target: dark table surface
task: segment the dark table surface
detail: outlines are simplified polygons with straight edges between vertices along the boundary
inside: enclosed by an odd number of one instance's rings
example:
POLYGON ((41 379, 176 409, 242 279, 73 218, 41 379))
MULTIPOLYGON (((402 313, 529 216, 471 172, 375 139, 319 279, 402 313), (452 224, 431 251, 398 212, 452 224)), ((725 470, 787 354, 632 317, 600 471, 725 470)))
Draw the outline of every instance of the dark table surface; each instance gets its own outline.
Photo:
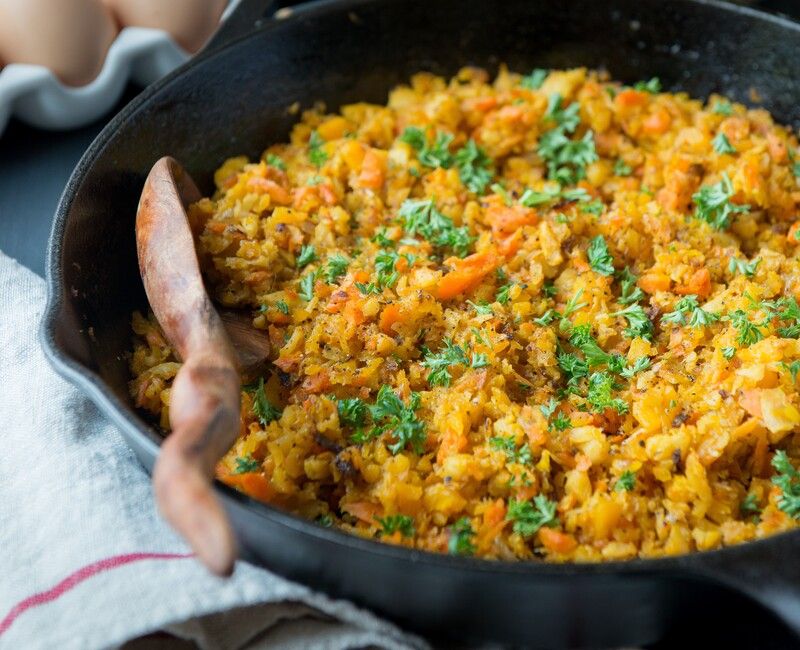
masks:
MULTIPOLYGON (((82 129, 69 132, 47 132, 33 129, 13 120, 0 138, 0 250, 43 276, 46 245, 55 208, 71 171, 84 151, 109 118, 136 95, 139 89, 130 86, 115 110, 103 120, 82 129)), ((671 631, 670 636, 657 646, 659 650, 667 648, 691 648, 706 644, 710 647, 756 648, 760 650, 800 648, 800 644, 773 617, 754 605, 737 599, 729 603, 711 603, 701 622, 695 621, 671 631)), ((766 0, 746 3, 800 18, 800 0, 766 0)))

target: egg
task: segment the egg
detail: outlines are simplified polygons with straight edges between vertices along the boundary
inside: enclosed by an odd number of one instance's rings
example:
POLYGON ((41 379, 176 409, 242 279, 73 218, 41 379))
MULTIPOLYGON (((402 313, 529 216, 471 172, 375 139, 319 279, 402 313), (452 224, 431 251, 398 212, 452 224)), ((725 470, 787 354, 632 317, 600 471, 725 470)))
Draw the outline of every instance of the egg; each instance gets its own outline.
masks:
POLYGON ((7 64, 22 63, 42 65, 51 69, 60 80, 69 85, 78 86, 87 84, 99 74, 109 48, 117 33, 117 27, 111 12, 98 0, 0 0, 0 59, 7 64))
POLYGON ((180 46, 189 52, 193 53, 200 49, 216 29, 228 0, 104 0, 105 4, 113 13, 120 24, 124 26, 134 26, 155 28, 164 30, 170 34, 180 46))

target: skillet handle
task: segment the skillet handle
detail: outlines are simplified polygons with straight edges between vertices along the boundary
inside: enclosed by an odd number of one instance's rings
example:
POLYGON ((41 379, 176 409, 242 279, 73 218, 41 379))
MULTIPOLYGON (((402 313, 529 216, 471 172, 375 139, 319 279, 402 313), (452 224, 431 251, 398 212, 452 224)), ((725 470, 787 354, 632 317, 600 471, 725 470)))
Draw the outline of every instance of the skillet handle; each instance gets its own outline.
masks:
POLYGON ((698 562, 691 570, 705 578, 741 593, 760 604, 775 615, 800 638, 800 532, 795 531, 777 535, 768 539, 748 543, 729 549, 723 553, 712 553, 696 556, 698 562))
POLYGON ((265 20, 273 16, 282 7, 300 3, 283 0, 239 0, 228 13, 220 27, 203 48, 203 52, 209 52, 223 47, 234 40, 248 33, 257 27, 265 20))

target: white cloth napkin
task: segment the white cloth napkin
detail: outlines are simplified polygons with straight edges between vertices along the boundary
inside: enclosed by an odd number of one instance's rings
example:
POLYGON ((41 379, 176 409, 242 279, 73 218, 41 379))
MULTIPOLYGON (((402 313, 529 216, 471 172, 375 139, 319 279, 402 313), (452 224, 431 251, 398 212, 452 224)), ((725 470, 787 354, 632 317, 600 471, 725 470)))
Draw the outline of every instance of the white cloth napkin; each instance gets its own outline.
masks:
POLYGON ((159 629, 197 642, 201 648, 236 650, 243 648, 421 648, 427 644, 347 602, 337 601, 241 561, 230 579, 213 578, 189 553, 189 549, 160 518, 155 510, 149 478, 117 431, 80 392, 57 376, 45 361, 37 336, 45 299, 44 281, 0 252, 0 576, 0 648, 89 649, 114 646, 159 629))

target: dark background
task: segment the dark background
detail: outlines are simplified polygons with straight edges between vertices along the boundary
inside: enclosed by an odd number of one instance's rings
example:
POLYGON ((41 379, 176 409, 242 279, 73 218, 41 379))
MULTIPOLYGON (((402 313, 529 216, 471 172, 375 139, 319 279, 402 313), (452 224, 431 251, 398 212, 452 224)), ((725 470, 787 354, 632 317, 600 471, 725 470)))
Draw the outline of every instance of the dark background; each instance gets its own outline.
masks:
MULTIPOLYGON (((44 273, 45 250, 53 215, 60 195, 73 168, 83 152, 111 116, 139 92, 139 88, 129 87, 117 108, 104 119, 85 128, 69 132, 47 132, 33 129, 13 119, 0 138, 0 251, 16 259, 40 275, 44 273)), ((707 623, 699 627, 696 622, 675 628, 657 648, 691 648, 705 645, 712 647, 775 649, 800 648, 800 643, 789 635, 782 625, 758 607, 739 599, 724 603, 708 603, 707 618, 699 617, 707 623)), ((741 3, 788 15, 800 20, 800 0, 754 0, 741 3)))

